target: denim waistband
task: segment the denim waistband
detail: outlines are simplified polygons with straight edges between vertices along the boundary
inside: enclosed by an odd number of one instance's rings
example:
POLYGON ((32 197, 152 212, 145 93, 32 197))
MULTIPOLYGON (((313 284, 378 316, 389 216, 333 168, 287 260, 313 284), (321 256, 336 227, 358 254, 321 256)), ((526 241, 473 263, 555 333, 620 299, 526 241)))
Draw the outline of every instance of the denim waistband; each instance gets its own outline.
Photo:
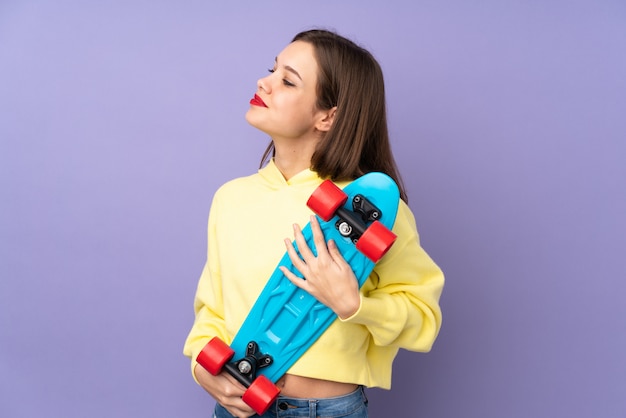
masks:
MULTIPOLYGON (((279 396, 269 409, 263 416, 269 418, 278 417, 282 418, 293 417, 316 417, 320 416, 331 417, 367 417, 367 405, 368 401, 362 386, 353 392, 349 394, 336 397, 318 399, 294 398, 283 396, 279 396)), ((215 416, 219 418, 231 416, 218 403, 215 416)))

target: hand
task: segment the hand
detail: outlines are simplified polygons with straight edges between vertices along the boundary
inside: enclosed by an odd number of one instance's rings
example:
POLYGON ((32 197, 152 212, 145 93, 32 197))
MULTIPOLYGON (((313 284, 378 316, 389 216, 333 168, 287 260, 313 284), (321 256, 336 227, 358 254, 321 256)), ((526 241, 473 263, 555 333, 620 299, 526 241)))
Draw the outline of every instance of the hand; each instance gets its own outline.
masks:
POLYGON ((194 369, 194 373, 197 379, 203 388, 220 404, 232 415, 241 418, 246 418, 255 415, 255 411, 242 400, 241 398, 246 390, 246 388, 227 373, 223 372, 216 376, 210 373, 200 365, 196 365, 194 369))
POLYGON ((350 317, 359 309, 360 299, 358 282, 350 266, 342 256, 335 242, 331 239, 327 244, 316 216, 311 216, 310 223, 313 235, 313 239, 317 253, 317 258, 308 246, 299 226, 294 224, 294 235, 297 246, 300 251, 299 257, 290 239, 285 239, 285 244, 291 261, 298 271, 303 275, 306 280, 299 278, 285 267, 280 267, 283 274, 295 285, 309 293, 322 303, 331 309, 342 319, 350 317))

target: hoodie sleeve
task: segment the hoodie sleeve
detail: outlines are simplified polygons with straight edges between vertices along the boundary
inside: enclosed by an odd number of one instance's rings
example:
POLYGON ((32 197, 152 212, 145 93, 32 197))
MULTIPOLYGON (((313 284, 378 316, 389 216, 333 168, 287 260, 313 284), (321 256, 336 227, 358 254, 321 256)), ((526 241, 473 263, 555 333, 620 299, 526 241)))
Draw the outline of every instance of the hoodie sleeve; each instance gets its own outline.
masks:
POLYGON ((391 249, 379 262, 370 277, 371 284, 361 288, 361 304, 357 313, 342 321, 364 325, 369 330, 376 345, 383 346, 393 346, 413 351, 430 351, 441 326, 442 317, 439 301, 444 283, 443 273, 421 246, 413 214, 405 203, 401 202, 393 229, 398 237, 391 249))
POLYGON ((195 320, 184 344, 183 354, 190 358, 192 374, 195 380, 194 370, 197 356, 212 337, 217 336, 225 342, 229 342, 224 319, 224 308, 221 278, 216 239, 216 227, 219 214, 216 194, 212 204, 208 222, 208 246, 207 259, 198 283, 194 299, 194 306, 195 320))

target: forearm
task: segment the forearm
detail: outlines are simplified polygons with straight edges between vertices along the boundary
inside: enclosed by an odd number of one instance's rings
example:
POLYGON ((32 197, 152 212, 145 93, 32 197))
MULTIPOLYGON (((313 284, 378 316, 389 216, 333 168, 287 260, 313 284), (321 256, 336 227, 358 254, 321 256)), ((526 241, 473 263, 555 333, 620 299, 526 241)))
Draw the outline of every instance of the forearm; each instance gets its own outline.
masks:
POLYGON ((374 292, 368 296, 362 296, 361 305, 358 311, 350 317, 341 320, 346 322, 357 323, 366 327, 372 336, 374 343, 380 346, 395 346, 414 351, 429 351, 436 338, 441 324, 441 313, 437 304, 430 304, 420 300, 409 294, 400 292, 390 294, 382 292, 374 292))

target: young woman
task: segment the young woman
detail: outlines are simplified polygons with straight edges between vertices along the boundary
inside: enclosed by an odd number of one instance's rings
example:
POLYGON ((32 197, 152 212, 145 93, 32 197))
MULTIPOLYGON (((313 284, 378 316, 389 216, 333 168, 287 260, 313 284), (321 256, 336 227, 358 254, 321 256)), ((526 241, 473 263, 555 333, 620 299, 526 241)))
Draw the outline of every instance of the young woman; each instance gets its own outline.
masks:
POLYGON ((207 262, 200 278, 194 304, 196 317, 183 352, 192 359, 192 373, 196 381, 218 402, 215 417, 250 417, 255 412, 240 399, 246 389, 225 372, 214 377, 194 360, 209 340, 215 335, 229 344, 286 249, 306 280, 285 274, 293 283, 305 289, 337 314, 338 318, 319 339, 278 382, 282 394, 264 417, 286 416, 367 417, 367 401, 362 387, 390 387, 392 362, 398 350, 429 351, 441 326, 441 312, 438 304, 444 281, 442 272, 420 246, 414 218, 406 203, 406 196, 389 146, 382 70, 370 53, 337 34, 322 30, 312 30, 298 34, 277 57, 267 76, 259 80, 246 117, 248 123, 269 135, 272 140, 262 159, 262 166, 256 174, 228 182, 216 192, 209 215, 207 262), (398 238, 360 290, 353 273, 332 241, 326 242, 305 201, 323 180, 329 178, 341 187, 371 170, 385 172, 398 182, 402 199, 393 230, 398 238), (303 243, 300 226, 310 221, 317 241, 317 256, 302 250, 302 260, 295 254, 290 236, 303 243))

